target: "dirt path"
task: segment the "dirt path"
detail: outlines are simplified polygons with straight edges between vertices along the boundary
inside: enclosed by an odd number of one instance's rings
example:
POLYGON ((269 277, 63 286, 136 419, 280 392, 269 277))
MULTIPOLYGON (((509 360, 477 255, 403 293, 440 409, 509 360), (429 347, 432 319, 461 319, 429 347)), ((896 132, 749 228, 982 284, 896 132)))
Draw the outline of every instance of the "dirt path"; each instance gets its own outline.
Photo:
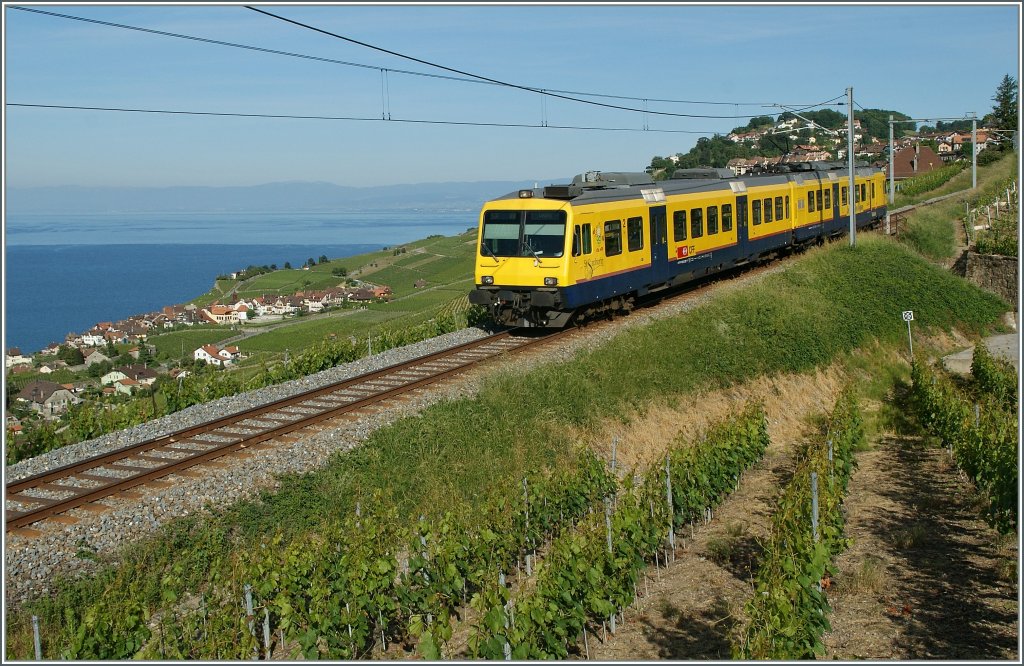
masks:
MULTIPOLYGON (((1017 537, 1001 537, 981 519, 981 509, 969 483, 957 472, 945 450, 924 447, 917 436, 892 436, 875 443, 873 449, 857 454, 858 466, 851 481, 846 508, 851 547, 837 558, 838 573, 830 595, 832 631, 824 637, 827 659, 911 660, 916 659, 1018 659, 1017 537)), ((777 402, 795 407, 790 413, 775 415, 771 447, 762 462, 743 476, 738 489, 720 506, 711 523, 684 534, 683 550, 666 570, 648 570, 640 585, 641 601, 625 613, 625 623, 605 642, 591 635, 588 645, 591 660, 730 660, 731 638, 744 616, 742 608, 752 592, 751 578, 759 551, 757 539, 765 536, 775 498, 793 470, 792 444, 800 436, 791 419, 806 417, 815 410, 785 400, 808 391, 791 391, 777 402)))
POLYGON ((981 506, 968 483, 958 473, 945 450, 924 447, 915 436, 896 436, 884 438, 875 450, 861 454, 849 488, 847 532, 854 544, 836 560, 839 570, 831 599, 833 631, 826 635, 826 658, 888 660, 946 659, 952 660, 1017 659, 1019 634, 1016 537, 1002 538, 980 518, 981 506))
MULTIPOLYGON (((767 412, 771 444, 763 459, 741 477, 738 488, 717 508, 709 524, 682 530, 677 557, 666 569, 649 568, 639 584, 640 602, 625 611, 625 621, 604 643, 603 636, 591 636, 587 644, 591 660, 731 660, 731 635, 743 617, 742 608, 752 593, 752 581, 760 551, 759 540, 766 538, 776 497, 792 475, 794 445, 808 434, 807 418, 830 410, 842 384, 842 375, 833 369, 808 375, 762 378, 738 388, 692 398, 677 406, 681 417, 668 421, 689 423, 686 434, 692 435, 755 397, 772 396, 767 412)), ((664 453, 657 445, 659 430, 635 418, 628 432, 621 432, 623 459, 648 464, 664 453)))

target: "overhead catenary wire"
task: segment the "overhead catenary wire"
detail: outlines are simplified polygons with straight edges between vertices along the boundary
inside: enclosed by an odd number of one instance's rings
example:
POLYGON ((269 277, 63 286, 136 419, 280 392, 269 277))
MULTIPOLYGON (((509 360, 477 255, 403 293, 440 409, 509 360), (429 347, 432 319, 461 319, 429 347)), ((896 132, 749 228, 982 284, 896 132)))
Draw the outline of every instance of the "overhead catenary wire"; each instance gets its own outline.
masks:
MULTIPOLYGON (((11 9, 116 28, 253 51, 352 67, 384 71, 406 75, 487 85, 505 85, 487 80, 392 68, 383 68, 379 66, 256 46, 177 33, 88 18, 28 7, 12 6, 11 9)), ((549 87, 528 87, 548 92, 589 97, 676 104, 747 106, 769 107, 775 104, 771 102, 746 102, 672 99, 630 96, 556 89, 549 87)), ((791 103, 787 106, 812 108, 817 105, 803 103, 797 104, 791 103)), ((748 118, 756 116, 735 115, 722 118, 748 118)))
MULTIPOLYGON (((732 119, 757 117, 752 115, 729 116, 697 114, 687 114, 662 111, 645 110, 641 108, 629 107, 588 100, 553 92, 549 90, 507 82, 443 65, 367 43, 285 17, 248 5, 246 8, 284 22, 374 50, 446 71, 503 86, 584 104, 637 113, 676 117, 710 119, 732 119)), ((830 103, 822 102, 799 110, 804 111, 830 103)))
POLYGON ((699 130, 653 129, 572 125, 564 125, 467 121, 452 121, 391 117, 383 118, 352 116, 338 116, 225 112, 107 107, 6 102, 5 106, 12 107, 89 111, 137 113, 178 115, 309 120, 355 121, 466 126, 517 128, 542 128, 572 130, 632 132, 646 132, 688 134, 713 134, 714 132, 699 130))

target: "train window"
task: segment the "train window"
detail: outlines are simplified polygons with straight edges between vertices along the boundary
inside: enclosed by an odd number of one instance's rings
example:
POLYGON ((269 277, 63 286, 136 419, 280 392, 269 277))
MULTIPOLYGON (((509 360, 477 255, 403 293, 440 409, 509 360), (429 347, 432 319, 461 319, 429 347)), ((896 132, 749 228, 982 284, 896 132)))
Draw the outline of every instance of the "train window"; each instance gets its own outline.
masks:
POLYGON ((707 210, 707 235, 713 235, 718 233, 718 206, 709 206, 707 210))
POLYGON ((621 232, 621 221, 616 220, 614 221, 609 221, 605 223, 605 256, 611 256, 622 254, 621 232))
POLYGON ((582 255, 581 230, 580 225, 575 225, 573 233, 572 247, 571 256, 576 257, 582 255))
POLYGON ((636 251, 643 248, 643 220, 640 216, 627 219, 627 231, 628 247, 629 251, 636 251))
POLYGON ((687 214, 685 210, 678 210, 673 213, 673 217, 674 239, 676 243, 687 239, 687 214))
POLYGON ((809 191, 808 194, 808 212, 815 212, 815 206, 814 191, 809 191))
POLYGON ((780 195, 775 198, 775 217, 776 221, 784 219, 783 213, 784 213, 783 199, 780 195))
POLYGON ((752 223, 755 225, 761 225, 761 202, 758 198, 752 201, 752 223))
POLYGON ((875 197, 875 183, 873 182, 871 183, 870 184, 870 192, 872 199, 875 197))
POLYGON ((732 204, 723 204, 722 209, 722 229, 723 233, 729 233, 732 229, 732 204))
POLYGON ((816 207, 819 211, 823 210, 823 192, 819 189, 816 193, 816 207))
POLYGON ((587 223, 582 226, 582 242, 583 254, 588 255, 592 253, 592 231, 590 223, 587 223))
POLYGON ((700 208, 690 209, 691 234, 691 238, 695 239, 703 236, 703 209, 700 208))
POLYGON ((848 194, 847 187, 841 187, 841 206, 847 206, 848 194))
POLYGON ((831 194, 830 190, 825 190, 824 195, 824 210, 827 211, 831 210, 832 207, 831 202, 831 194))
POLYGON ((866 185, 862 183, 861 183, 859 187, 860 187, 860 199, 862 202, 867 200, 866 193, 866 185))
POLYGON ((785 195, 785 215, 786 219, 790 219, 791 215, 790 214, 790 199, 789 195, 785 195))
POLYGON ((773 221, 772 208, 772 199, 767 197, 764 201, 763 214, 763 220, 765 224, 771 223, 773 221))
POLYGON ((561 257, 564 253, 566 230, 565 215, 564 211, 526 211, 522 232, 522 251, 520 255, 526 257, 530 256, 561 257))

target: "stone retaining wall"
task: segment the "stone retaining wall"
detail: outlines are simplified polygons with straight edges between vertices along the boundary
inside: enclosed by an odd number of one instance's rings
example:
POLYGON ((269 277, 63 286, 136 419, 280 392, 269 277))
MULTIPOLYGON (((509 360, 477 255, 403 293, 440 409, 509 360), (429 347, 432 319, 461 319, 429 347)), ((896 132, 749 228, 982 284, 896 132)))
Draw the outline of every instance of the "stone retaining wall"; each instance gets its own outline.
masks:
POLYGON ((998 255, 985 255, 970 251, 966 251, 960 258, 953 267, 954 272, 958 273, 974 284, 984 289, 997 294, 1017 309, 1018 296, 1019 264, 1018 258, 998 255))

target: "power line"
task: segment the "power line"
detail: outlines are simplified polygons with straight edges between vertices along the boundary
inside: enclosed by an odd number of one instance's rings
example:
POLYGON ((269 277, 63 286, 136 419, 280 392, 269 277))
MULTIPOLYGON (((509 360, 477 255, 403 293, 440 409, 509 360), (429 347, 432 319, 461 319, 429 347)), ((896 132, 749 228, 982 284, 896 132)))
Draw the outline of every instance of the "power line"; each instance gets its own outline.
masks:
MULTIPOLYGON (((638 113, 675 117, 714 119, 743 119, 755 117, 750 115, 735 115, 729 116, 675 113, 662 111, 655 111, 604 103, 561 94, 546 90, 507 82, 442 65, 363 42, 250 6, 246 8, 278 20, 374 50, 429 66, 494 84, 575 102, 607 108, 638 113)), ((800 110, 805 111, 825 103, 809 106, 800 110)))
POLYGON ((416 124, 518 128, 533 128, 602 131, 675 133, 688 134, 716 134, 717 132, 690 130, 654 129, 638 128, 589 126, 513 123, 480 122, 466 121, 449 121, 388 117, 388 119, 351 116, 332 116, 219 112, 151 109, 65 105, 56 105, 6 102, 6 106, 13 107, 92 111, 180 115, 280 119, 382 122, 416 124))
MULTIPOLYGON (((468 78, 382 67, 378 66, 249 45, 244 44, 134 26, 31 8, 14 6, 13 9, 54 17, 100 25, 223 46, 353 67, 398 73, 413 76, 487 85, 507 85, 477 78, 468 78)), ((775 105, 769 102, 742 102, 687 100, 650 98, 564 90, 550 88, 528 87, 533 90, 582 96, 675 104, 691 104, 768 107, 775 105)), ((812 108, 817 105, 800 103, 786 105, 791 106, 812 108)), ((732 116, 729 118, 748 118, 756 116, 732 116)))

